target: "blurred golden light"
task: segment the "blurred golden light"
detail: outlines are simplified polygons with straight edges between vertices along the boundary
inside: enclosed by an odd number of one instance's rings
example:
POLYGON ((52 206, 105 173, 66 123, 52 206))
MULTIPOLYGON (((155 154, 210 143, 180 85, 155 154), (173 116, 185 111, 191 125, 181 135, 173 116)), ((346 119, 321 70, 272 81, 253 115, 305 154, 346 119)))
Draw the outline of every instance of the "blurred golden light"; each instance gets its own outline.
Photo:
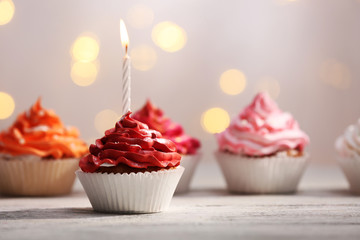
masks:
POLYGON ((76 39, 72 47, 72 56, 75 61, 86 62, 90 62, 96 60, 97 57, 99 53, 99 44, 97 40, 94 37, 90 36, 81 36, 76 39))
POLYGON ((224 109, 220 108, 212 108, 203 113, 201 121, 202 126, 204 130, 210 133, 218 133, 223 131, 227 128, 230 123, 230 119, 229 115, 224 109))
POLYGON ((132 7, 128 10, 127 17, 128 22, 129 20, 129 24, 135 28, 139 28, 137 29, 143 28, 152 24, 154 19, 154 14, 151 8, 141 4, 137 4, 132 7))
POLYGON ((0 92, 0 119, 5 119, 9 117, 13 114, 15 107, 15 103, 11 95, 8 94, 4 92, 0 92))
POLYGON ((75 62, 72 67, 71 72, 71 77, 73 81, 73 82, 79 86, 88 86, 92 84, 96 79, 98 72, 98 67, 96 63, 97 62, 75 62))
POLYGON ((157 55, 155 51, 152 47, 145 45, 139 45, 141 46, 134 47, 131 51, 132 62, 131 62, 133 67, 138 70, 143 71, 147 71, 154 67, 156 63, 157 59, 157 55))
POLYGON ((255 94, 259 92, 264 91, 268 92, 270 96, 274 99, 277 99, 280 93, 280 85, 278 81, 274 78, 273 77, 265 76, 258 81, 255 87, 255 94))
POLYGON ((158 24, 153 28, 152 33, 152 38, 155 44, 161 48, 165 51, 170 52, 175 52, 183 48, 186 43, 187 39, 186 33, 183 28, 174 23, 166 21, 167 22, 162 22, 158 24))
POLYGON ((335 59, 326 59, 322 64, 320 68, 319 74, 320 78, 324 83, 329 85, 337 89, 347 89, 350 87, 351 83, 351 74, 349 68, 344 64, 335 59))
POLYGON ((10 0, 0 0, 0 25, 4 25, 8 23, 12 20, 15 11, 15 7, 12 1, 10 0))
POLYGON ((116 121, 118 121, 120 117, 115 111, 109 109, 105 109, 97 114, 95 117, 95 121, 94 122, 96 130, 101 134, 104 134, 105 131, 109 129, 114 127, 116 123, 116 121))
POLYGON ((231 69, 229 70, 228 70, 223 73, 222 74, 220 78, 220 86, 223 91, 227 94, 232 95, 236 95, 240 93, 245 89, 246 85, 246 78, 244 74, 240 71, 236 69, 231 69))

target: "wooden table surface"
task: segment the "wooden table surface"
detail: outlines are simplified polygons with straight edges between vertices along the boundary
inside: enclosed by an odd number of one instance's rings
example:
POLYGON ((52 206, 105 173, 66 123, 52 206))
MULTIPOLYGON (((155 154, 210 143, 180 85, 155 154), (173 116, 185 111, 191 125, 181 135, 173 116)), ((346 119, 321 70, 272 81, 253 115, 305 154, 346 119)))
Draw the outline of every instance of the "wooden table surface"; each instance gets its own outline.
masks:
POLYGON ((349 194, 346 181, 339 168, 335 165, 310 165, 307 170, 299 187, 299 192, 294 195, 233 195, 226 193, 225 184, 219 169, 215 163, 200 163, 193 182, 193 190, 187 194, 174 196, 169 210, 163 213, 134 215, 125 215, 103 214, 94 212, 80 184, 76 182, 73 193, 69 196, 50 198, 12 198, 0 197, 0 239, 77 239, 122 239, 223 239, 360 239, 360 197, 349 194))

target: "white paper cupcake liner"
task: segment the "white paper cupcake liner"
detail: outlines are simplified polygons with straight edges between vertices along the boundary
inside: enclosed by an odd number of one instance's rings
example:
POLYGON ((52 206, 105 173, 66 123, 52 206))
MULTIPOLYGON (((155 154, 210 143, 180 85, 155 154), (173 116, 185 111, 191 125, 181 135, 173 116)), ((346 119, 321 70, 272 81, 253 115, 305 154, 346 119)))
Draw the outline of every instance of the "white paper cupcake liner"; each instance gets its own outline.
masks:
POLYGON ((350 189, 351 192, 355 194, 360 194, 360 158, 356 157, 350 158, 352 157, 337 156, 337 158, 338 162, 342 169, 344 174, 346 177, 348 181, 350 189))
POLYGON ((47 196, 62 195, 70 193, 75 179, 75 172, 78 168, 79 160, 75 159, 43 160, 36 157, 29 156, 29 157, 14 158, 9 160, 0 159, 0 193, 6 195, 29 196, 47 196))
POLYGON ((183 174, 175 191, 175 194, 179 194, 184 193, 189 191, 191 181, 193 177, 196 168, 199 162, 201 157, 201 153, 196 153, 198 154, 190 155, 182 155, 181 161, 180 165, 185 169, 183 174))
POLYGON ((297 186, 306 167, 307 161, 307 155, 300 157, 289 157, 285 152, 276 156, 259 158, 252 158, 220 152, 216 152, 215 154, 224 176, 226 180, 228 189, 230 192, 243 193, 268 194, 275 193, 291 193, 296 191, 297 186))
POLYGON ((184 170, 184 168, 180 166, 173 169, 149 172, 141 173, 120 174, 106 173, 87 173, 80 170, 75 172, 84 188, 94 210, 101 212, 135 213, 150 213, 163 211, 167 209, 173 196, 175 189, 184 170))

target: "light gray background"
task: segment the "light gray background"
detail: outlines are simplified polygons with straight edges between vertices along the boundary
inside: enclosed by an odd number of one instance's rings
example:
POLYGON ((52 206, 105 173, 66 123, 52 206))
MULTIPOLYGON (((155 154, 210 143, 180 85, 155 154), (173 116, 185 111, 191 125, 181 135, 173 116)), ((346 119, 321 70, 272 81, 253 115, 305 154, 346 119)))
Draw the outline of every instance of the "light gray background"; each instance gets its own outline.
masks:
POLYGON ((201 113, 212 107, 222 107, 233 117, 253 99, 256 83, 267 75, 279 81, 281 89, 277 102, 282 109, 291 112, 299 122, 302 129, 309 134, 312 143, 308 148, 312 161, 333 162, 334 158, 333 146, 335 139, 349 124, 354 123, 360 115, 359 92, 360 57, 359 53, 360 33, 360 0, 300 0, 288 2, 284 0, 234 0, 230 1, 182 0, 162 1, 158 0, 138 1, 126 1, 108 0, 104 1, 66 0, 60 1, 14 0, 16 11, 11 23, 0 27, 0 91, 5 91, 14 97, 16 105, 15 113, 7 120, 0 120, 0 129, 5 129, 13 122, 17 114, 28 108, 41 95, 44 106, 55 110, 65 123, 79 128, 84 139, 100 137, 94 126, 95 114, 107 108, 121 112, 121 63, 123 54, 119 37, 119 18, 126 18, 127 11, 135 4, 143 3, 154 11, 154 23, 143 29, 137 29, 127 26, 132 47, 145 43, 155 48, 158 58, 155 67, 145 72, 132 70, 132 109, 137 110, 149 97, 174 120, 182 124, 188 133, 201 139, 203 146, 204 160, 211 159, 216 146, 215 137, 204 131, 200 125, 201 113), (71 60, 70 49, 75 39, 83 32, 91 32, 97 35, 100 43, 99 63, 100 69, 96 82, 89 87, 80 87, 74 84, 70 78, 71 60), (151 41, 151 28, 161 21, 172 21, 185 29, 188 40, 183 50, 173 53, 164 52, 151 41), (218 86, 221 73, 231 68, 241 69, 247 78, 247 86, 244 92, 235 96, 225 95, 218 86), (341 83, 351 83, 347 89, 335 88, 329 81, 341 83), (325 64, 330 60, 338 64, 333 67, 325 64))

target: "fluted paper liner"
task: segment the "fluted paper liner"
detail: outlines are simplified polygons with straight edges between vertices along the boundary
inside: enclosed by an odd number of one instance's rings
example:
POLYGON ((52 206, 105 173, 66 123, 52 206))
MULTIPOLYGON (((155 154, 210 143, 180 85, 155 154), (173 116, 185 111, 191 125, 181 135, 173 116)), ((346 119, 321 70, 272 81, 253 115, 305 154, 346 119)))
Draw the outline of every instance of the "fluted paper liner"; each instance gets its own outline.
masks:
POLYGON ((338 162, 342 169, 342 170, 348 181, 350 189, 351 192, 355 194, 360 195, 360 159, 359 157, 355 157, 351 158, 352 157, 337 156, 337 158, 338 162))
POLYGON ((226 181, 229 192, 262 194, 271 193, 291 193, 296 191, 299 182, 306 167, 307 161, 307 156, 306 154, 300 157, 280 156, 276 156, 257 158, 246 157, 220 152, 215 153, 218 162, 221 168, 226 181))
POLYGON ((75 175, 74 172, 78 169, 79 159, 46 160, 30 158, 28 159, 24 158, 20 159, 15 159, 8 160, 0 159, 0 193, 6 195, 29 196, 45 196, 62 195, 70 193, 75 179, 75 175))
POLYGON ((108 173, 88 173, 78 170, 76 174, 84 188, 92 206, 95 211, 104 212, 133 213, 150 213, 163 211, 167 209, 173 196, 175 189, 184 170, 184 168, 180 166, 172 169, 141 173, 120 174, 108 173))
POLYGON ((175 194, 179 194, 188 192, 189 190, 190 184, 194 174, 196 168, 199 162, 201 157, 201 153, 196 153, 198 154, 190 155, 182 155, 181 161, 180 165, 184 167, 184 172, 175 191, 175 194))

